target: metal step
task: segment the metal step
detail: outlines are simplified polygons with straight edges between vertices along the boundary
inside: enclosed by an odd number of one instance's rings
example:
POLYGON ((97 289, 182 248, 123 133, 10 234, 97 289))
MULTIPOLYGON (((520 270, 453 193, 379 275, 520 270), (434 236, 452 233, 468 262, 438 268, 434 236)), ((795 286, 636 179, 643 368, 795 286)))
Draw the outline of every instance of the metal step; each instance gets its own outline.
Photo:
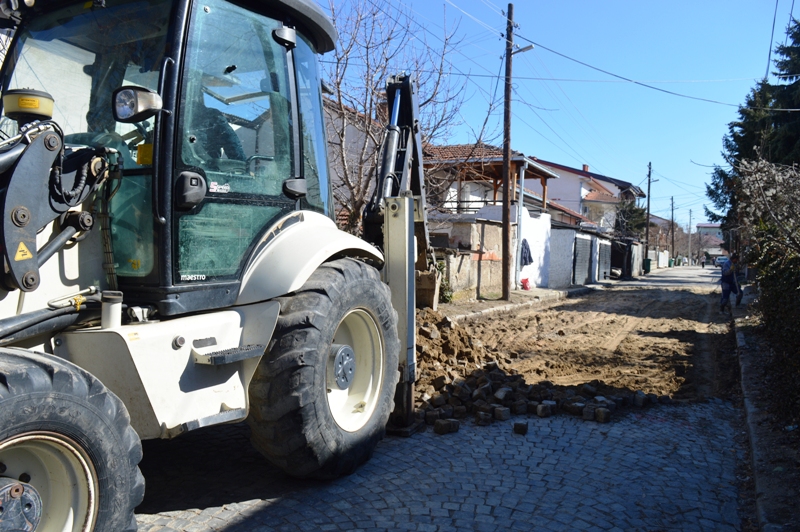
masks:
POLYGON ((192 351, 195 363, 207 365, 221 365, 228 364, 251 358, 261 357, 265 352, 266 346, 262 345, 253 344, 207 353, 200 353, 193 349, 192 351))

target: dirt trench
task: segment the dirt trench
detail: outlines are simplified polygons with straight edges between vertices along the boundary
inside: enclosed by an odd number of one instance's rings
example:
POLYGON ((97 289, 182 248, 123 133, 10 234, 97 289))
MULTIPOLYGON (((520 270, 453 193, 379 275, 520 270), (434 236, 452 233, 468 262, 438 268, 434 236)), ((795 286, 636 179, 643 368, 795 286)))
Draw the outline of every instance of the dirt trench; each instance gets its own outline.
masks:
POLYGON ((729 371, 726 354, 734 349, 728 316, 718 314, 717 297, 708 288, 687 290, 614 288, 563 301, 548 308, 528 308, 456 323, 442 314, 426 310, 418 312, 418 357, 417 408, 431 409, 430 400, 448 384, 461 382, 489 364, 527 385, 543 385, 552 389, 557 398, 588 383, 604 395, 628 394, 638 391, 678 401, 691 401, 714 395, 725 395, 736 389, 735 372, 729 371))

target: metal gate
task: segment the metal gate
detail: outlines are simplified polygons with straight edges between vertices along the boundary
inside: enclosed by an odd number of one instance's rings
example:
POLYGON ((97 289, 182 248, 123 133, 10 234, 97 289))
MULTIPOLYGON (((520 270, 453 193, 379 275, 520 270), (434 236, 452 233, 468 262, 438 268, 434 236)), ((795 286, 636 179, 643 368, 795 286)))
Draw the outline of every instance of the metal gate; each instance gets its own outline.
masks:
POLYGON ((597 278, 599 282, 610 278, 611 258, 611 243, 601 240, 599 242, 599 254, 597 278))
POLYGON ((591 282, 590 272, 591 262, 591 238, 585 238, 576 234, 575 245, 573 277, 573 284, 578 285, 585 285, 591 282))

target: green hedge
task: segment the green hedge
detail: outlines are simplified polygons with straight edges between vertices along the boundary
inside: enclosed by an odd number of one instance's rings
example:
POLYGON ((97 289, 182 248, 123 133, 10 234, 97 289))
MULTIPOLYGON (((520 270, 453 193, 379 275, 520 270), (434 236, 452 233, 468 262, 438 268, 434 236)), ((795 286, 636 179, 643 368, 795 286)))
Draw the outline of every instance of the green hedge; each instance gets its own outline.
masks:
POLYGON ((800 356, 800 283, 800 255, 782 245, 770 229, 762 226, 756 237, 756 243, 746 257, 750 263, 758 269, 757 280, 759 291, 758 309, 762 315, 763 325, 773 347, 784 355, 800 356))

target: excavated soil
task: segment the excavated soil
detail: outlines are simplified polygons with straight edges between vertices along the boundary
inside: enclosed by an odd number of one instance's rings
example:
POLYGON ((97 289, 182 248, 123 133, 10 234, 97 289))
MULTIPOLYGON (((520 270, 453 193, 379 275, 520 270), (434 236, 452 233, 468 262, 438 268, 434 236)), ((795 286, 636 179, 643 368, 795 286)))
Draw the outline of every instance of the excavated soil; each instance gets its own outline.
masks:
POLYGON ((729 316, 720 315, 716 309, 716 297, 707 288, 686 290, 616 288, 561 302, 548 308, 534 307, 456 322, 440 313, 428 309, 418 311, 418 362, 417 407, 430 409, 429 399, 443 389, 443 385, 468 379, 477 369, 498 369, 529 385, 541 384, 553 390, 556 400, 561 392, 588 384, 605 396, 639 391, 679 401, 696 400, 712 395, 726 395, 736 388, 735 373, 719 366, 720 351, 735 349, 730 336, 729 316))
MULTIPOLYGON (((497 417, 497 409, 517 414, 537 414, 546 402, 553 406, 552 414, 573 415, 606 423, 609 409, 617 417, 629 409, 660 403, 700 401, 712 396, 724 398, 742 406, 735 338, 730 315, 718 313, 719 293, 708 287, 679 290, 672 289, 616 287, 548 305, 544 303, 456 321, 439 312, 418 310, 418 379, 416 389, 416 412, 430 424, 440 417, 473 418, 478 425, 490 424, 489 416, 497 417), (585 410, 595 408, 596 417, 585 410)), ((758 531, 755 506, 754 482, 749 459, 740 462, 736 473, 740 494, 739 506, 743 532, 758 531)), ((449 316, 462 316, 489 308, 492 303, 477 301, 459 306, 444 306, 449 316)), ((731 420, 737 424, 737 446, 749 450, 743 418, 731 420)))

